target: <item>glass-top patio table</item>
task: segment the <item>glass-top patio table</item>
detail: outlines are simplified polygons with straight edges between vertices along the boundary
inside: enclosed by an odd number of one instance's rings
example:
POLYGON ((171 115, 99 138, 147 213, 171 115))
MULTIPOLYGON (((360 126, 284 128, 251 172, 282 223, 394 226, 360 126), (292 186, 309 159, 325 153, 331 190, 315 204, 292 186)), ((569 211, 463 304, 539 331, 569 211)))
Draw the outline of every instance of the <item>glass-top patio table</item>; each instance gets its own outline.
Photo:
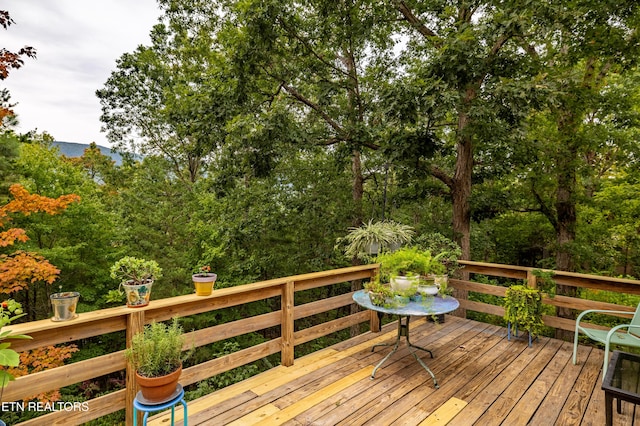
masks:
MULTIPOLYGON (((431 376, 434 382, 435 389, 440 388, 433 373, 411 348, 418 349, 429 353, 432 359, 434 354, 429 350, 412 344, 409 338, 409 324, 411 316, 435 316, 451 312, 457 309, 460 306, 458 300, 450 296, 444 298, 440 296, 423 296, 422 301, 411 301, 408 305, 401 307, 386 307, 373 305, 366 291, 360 290, 353 294, 353 300, 362 307, 382 313, 398 316, 398 326, 396 340, 392 351, 383 358, 375 367, 371 375, 371 379, 375 379, 375 374, 378 369, 391 355, 397 351, 401 336, 405 336, 407 344, 411 353, 422 366, 431 376), (403 324, 403 317, 405 320, 403 324)), ((391 346, 391 344, 377 344, 372 347, 372 353, 377 346, 391 346)))

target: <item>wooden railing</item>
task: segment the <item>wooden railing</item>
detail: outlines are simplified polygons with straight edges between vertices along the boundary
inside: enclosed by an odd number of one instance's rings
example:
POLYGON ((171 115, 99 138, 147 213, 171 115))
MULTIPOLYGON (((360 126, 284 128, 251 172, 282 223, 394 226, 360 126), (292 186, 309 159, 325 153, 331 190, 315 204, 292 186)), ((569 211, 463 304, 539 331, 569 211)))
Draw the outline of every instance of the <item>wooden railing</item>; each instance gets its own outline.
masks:
MULTIPOLYGON (((128 347, 132 337, 143 329, 144 324, 208 312, 261 300, 280 297, 280 310, 198 330, 187 334, 187 346, 201 346, 280 325, 281 332, 279 337, 225 356, 207 361, 184 369, 180 381, 183 387, 280 352, 282 365, 289 366, 293 364, 295 346, 364 322, 370 322, 373 330, 379 327, 377 316, 366 311, 358 312, 297 331, 293 328, 296 320, 354 304, 351 292, 295 306, 295 294, 299 291, 370 278, 376 273, 378 264, 360 266, 300 275, 216 290, 209 296, 188 295, 152 301, 144 308, 132 308, 120 307, 79 314, 77 318, 62 323, 44 320, 10 326, 13 333, 30 335, 34 340, 16 340, 11 344, 14 350, 21 351, 74 341, 125 330, 128 347)), ((3 401, 20 401, 33 395, 90 380, 126 369, 126 388, 90 400, 83 404, 54 406, 23 407, 52 412, 20 424, 27 425, 80 424, 125 409, 127 424, 133 424, 132 403, 137 391, 132 369, 127 366, 122 350, 18 378, 4 389, 3 401)))
MULTIPOLYGON (((13 333, 30 335, 34 340, 15 340, 11 348, 21 351, 124 331, 128 345, 133 335, 141 331, 146 323, 199 314, 261 300, 280 297, 280 310, 190 332, 187 336, 188 346, 201 346, 280 325, 280 336, 260 344, 184 369, 180 381, 183 387, 280 352, 282 365, 289 366, 293 364, 295 346, 367 321, 372 331, 379 331, 378 316, 368 311, 359 311, 298 331, 294 329, 295 320, 352 305, 352 293, 348 292, 332 297, 295 306, 295 294, 300 291, 369 278, 377 272, 378 264, 353 267, 288 277, 217 290, 210 296, 188 295, 152 301, 147 307, 135 309, 121 307, 79 314, 78 318, 65 322, 39 321, 11 326, 13 333)), ((124 409, 128 425, 132 423, 132 401, 137 391, 132 371, 127 366, 122 351, 116 352, 18 378, 4 390, 3 401, 18 401, 36 394, 79 383, 123 370, 127 371, 126 388, 89 400, 86 404, 53 412, 20 424, 25 425, 79 424, 124 409)), ((461 309, 502 316, 505 310, 501 306, 466 299, 463 295, 472 292, 503 297, 506 287, 480 283, 473 280, 475 274, 525 280, 532 286, 538 285, 533 268, 463 261, 464 271, 472 278, 465 280, 451 278, 450 285, 460 293, 461 309)), ((554 271, 554 282, 564 285, 640 295, 640 281, 554 271)), ((557 295, 542 299, 545 304, 582 310, 594 308, 632 311, 636 308, 557 295)), ((549 315, 543 318, 546 325, 560 329, 574 330, 574 321, 549 315)))
MULTIPOLYGON (((473 275, 478 274, 493 277, 500 277, 526 281, 529 286, 537 287, 539 278, 533 273, 539 268, 524 267, 468 261, 459 261, 464 267, 463 271, 471 276, 470 280, 450 279, 450 286, 464 294, 472 292, 504 297, 506 287, 480 283, 473 281, 473 275)), ((551 272, 554 283, 569 286, 636 295, 640 295, 640 281, 559 271, 541 270, 543 272, 551 272)), ((543 297, 543 304, 574 309, 581 311, 589 309, 607 309, 634 312, 636 307, 609 303, 559 295, 552 297, 543 297)), ((502 317, 505 309, 501 306, 466 299, 459 297, 461 308, 467 310, 490 314, 502 317)), ((571 331, 575 331, 575 321, 551 315, 542 315, 545 325, 558 329, 571 331)))

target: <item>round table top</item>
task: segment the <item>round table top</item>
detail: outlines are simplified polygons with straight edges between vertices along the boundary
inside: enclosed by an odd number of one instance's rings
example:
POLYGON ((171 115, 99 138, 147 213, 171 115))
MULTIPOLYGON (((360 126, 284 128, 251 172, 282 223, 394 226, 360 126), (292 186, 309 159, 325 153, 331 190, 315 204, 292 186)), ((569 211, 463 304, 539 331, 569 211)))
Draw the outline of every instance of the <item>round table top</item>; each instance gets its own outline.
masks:
POLYGON ((408 316, 425 316, 445 314, 456 310, 459 306, 458 300, 451 296, 443 297, 439 295, 435 296, 427 296, 424 301, 412 301, 407 305, 403 307, 391 307, 377 306, 372 304, 366 290, 359 290, 353 294, 353 300, 359 305, 365 308, 384 313, 393 315, 408 316))

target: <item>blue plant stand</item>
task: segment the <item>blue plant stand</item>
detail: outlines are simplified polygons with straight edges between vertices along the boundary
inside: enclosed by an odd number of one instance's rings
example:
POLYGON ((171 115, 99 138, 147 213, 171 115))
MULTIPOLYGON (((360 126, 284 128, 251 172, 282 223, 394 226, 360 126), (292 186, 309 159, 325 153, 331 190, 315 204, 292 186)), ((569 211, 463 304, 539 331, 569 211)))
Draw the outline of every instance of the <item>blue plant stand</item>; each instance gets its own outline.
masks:
POLYGON ((133 413, 134 426, 137 426, 138 411, 144 412, 142 424, 146 426, 149 413, 163 410, 167 408, 171 408, 171 425, 174 425, 175 404, 181 403, 183 407, 184 418, 183 422, 184 426, 188 426, 188 414, 187 405, 184 399, 184 391, 181 385, 179 383, 174 394, 176 396, 169 400, 158 404, 154 404, 146 403, 140 391, 136 396, 133 403, 134 410, 133 413))
MULTIPOLYGON (((518 337, 517 324, 513 324, 509 321, 507 325, 508 333, 508 341, 512 340, 511 339, 511 331, 513 325, 514 330, 514 334, 516 338, 518 337)), ((528 346, 532 348, 532 340, 531 333, 528 333, 528 346)), ((537 335, 536 338, 537 340, 537 335)))

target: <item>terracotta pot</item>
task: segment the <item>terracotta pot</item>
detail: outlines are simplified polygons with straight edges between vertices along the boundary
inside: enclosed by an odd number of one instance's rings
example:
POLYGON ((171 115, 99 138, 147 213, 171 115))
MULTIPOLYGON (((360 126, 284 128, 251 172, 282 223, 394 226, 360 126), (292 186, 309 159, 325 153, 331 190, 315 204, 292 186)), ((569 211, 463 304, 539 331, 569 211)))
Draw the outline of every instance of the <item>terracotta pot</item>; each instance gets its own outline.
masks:
POLYGON ((192 275, 192 279, 196 290, 196 294, 200 296, 206 296, 211 295, 215 282, 217 278, 217 274, 211 273, 205 274, 196 274, 192 275))
POLYGON ((148 402, 155 403, 160 403, 164 402, 172 396, 176 389, 182 370, 182 365, 176 370, 168 375, 157 377, 145 377, 140 375, 136 371, 136 380, 139 386, 143 396, 148 402))

